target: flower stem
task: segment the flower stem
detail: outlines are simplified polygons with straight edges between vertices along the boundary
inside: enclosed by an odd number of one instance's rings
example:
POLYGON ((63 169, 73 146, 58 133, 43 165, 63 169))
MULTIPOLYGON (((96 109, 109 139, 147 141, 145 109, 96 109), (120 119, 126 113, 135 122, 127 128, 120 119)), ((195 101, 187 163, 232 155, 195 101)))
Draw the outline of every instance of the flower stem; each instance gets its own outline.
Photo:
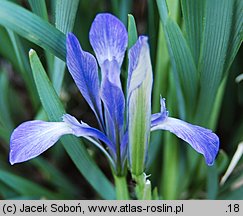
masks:
POLYGON ((147 177, 145 173, 140 174, 142 175, 134 175, 132 176, 135 181, 136 181, 136 185, 135 189, 137 197, 137 199, 142 200, 151 200, 151 184, 150 180, 146 179, 147 177))
POLYGON ((116 196, 117 200, 129 200, 129 194, 127 184, 126 177, 124 176, 120 176, 114 175, 115 184, 116 190, 116 196))

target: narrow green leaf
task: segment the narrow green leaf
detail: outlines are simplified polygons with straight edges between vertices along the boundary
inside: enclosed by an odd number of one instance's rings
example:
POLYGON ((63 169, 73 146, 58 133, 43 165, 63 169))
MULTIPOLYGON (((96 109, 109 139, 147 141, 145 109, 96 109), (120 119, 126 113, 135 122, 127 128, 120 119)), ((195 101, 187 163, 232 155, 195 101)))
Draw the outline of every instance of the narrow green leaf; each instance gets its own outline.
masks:
POLYGON ((14 126, 9 110, 8 92, 9 86, 9 82, 5 71, 0 70, 0 124, 9 132, 6 134, 10 134, 8 133, 13 130, 13 126, 14 126))
POLYGON ((21 195, 26 196, 36 196, 40 198, 53 199, 58 199, 58 195, 51 192, 43 187, 36 184, 22 177, 15 175, 3 170, 0 170, 0 181, 1 181, 10 187, 21 195))
POLYGON ((183 36, 181 31, 176 23, 170 18, 168 18, 166 23, 165 26, 165 31, 166 31, 168 35, 167 42, 170 47, 171 51, 171 58, 175 59, 176 67, 176 71, 178 74, 186 102, 187 114, 192 113, 193 111, 194 106, 196 103, 197 90, 198 76, 196 66, 193 59, 191 52, 185 39, 183 36))
MULTIPOLYGON (((136 42, 138 37, 137 32, 136 23, 134 17, 130 14, 128 14, 128 51, 136 42)), ((128 60, 128 55, 127 53, 126 62, 126 70, 122 71, 122 82, 125 96, 126 94, 127 96, 127 86, 128 70, 129 58, 128 60)))
MULTIPOLYGON (((152 107, 153 113, 159 112, 160 108, 160 102, 159 98, 161 94, 163 97, 167 97, 168 85, 168 76, 170 69, 170 58, 167 47, 164 30, 163 29, 162 21, 160 21, 159 26, 158 36, 156 57, 154 74, 153 95, 153 105, 152 107)), ((180 1, 177 0, 173 1, 169 1, 167 2, 169 11, 170 11, 170 17, 174 20, 178 20, 179 14, 180 13, 179 6, 179 2, 180 1)))
POLYGON ((218 177, 217 166, 215 165, 211 167, 208 167, 208 168, 207 172, 208 170, 207 183, 207 199, 211 199, 212 200, 216 199, 218 191, 218 177))
POLYGON ((197 82, 198 77, 196 67, 191 52, 187 43, 178 25, 172 19, 169 15, 166 3, 166 0, 157 0, 157 3, 159 11, 165 34, 165 39, 166 39, 170 57, 172 65, 173 72, 176 85, 178 102, 180 115, 181 118, 185 119, 186 115, 185 108, 185 104, 186 106, 187 114, 191 115, 194 108, 197 92, 197 82))
POLYGON ((233 15, 231 24, 230 35, 227 52, 227 58, 225 59, 224 72, 225 73, 227 73, 230 67, 233 62, 242 42, 243 38, 243 12, 242 14, 243 8, 243 1, 241 0, 232 0, 233 2, 233 15))
POLYGON ((154 73, 153 95, 153 103, 152 107, 153 113, 159 112, 160 110, 160 101, 159 99, 161 94, 164 97, 166 97, 168 85, 168 75, 169 71, 170 63, 169 55, 163 29, 162 24, 160 21, 159 29, 157 47, 156 61, 154 73))
MULTIPOLYGON (((179 182, 180 176, 179 155, 179 143, 180 145, 178 138, 172 134, 168 132, 163 132, 164 136, 162 137, 164 138, 162 142, 163 150, 162 155, 163 153, 161 170, 162 176, 160 180, 160 193, 164 199, 177 199, 182 186, 185 180, 183 175, 181 179, 179 182)), ((175 83, 174 83, 172 74, 170 74, 169 81, 170 81, 169 86, 167 97, 170 98, 174 98, 176 93, 175 87, 175 83)), ((176 111, 175 105, 176 101, 169 99, 171 100, 168 99, 166 104, 167 104, 168 109, 172 115, 174 115, 176 111)), ((181 164, 183 162, 181 161, 180 161, 181 164)))
POLYGON ((1 138, 7 143, 8 143, 10 138, 11 132, 7 129, 4 127, 0 125, 0 138, 1 138))
POLYGON ((182 9, 184 21, 186 29, 187 41, 193 56, 196 65, 198 64, 200 52, 202 38, 203 30, 203 20, 205 9, 205 0, 181 0, 182 9))
POLYGON ((155 1, 151 1, 147 4, 148 10, 147 21, 148 35, 152 35, 153 36, 149 38, 150 49, 151 61, 153 66, 155 62, 156 48, 157 50, 157 39, 155 36, 158 32, 158 26, 157 28, 158 21, 157 16, 158 18, 158 13, 156 9, 157 9, 156 3, 155 1))
POLYGON ((73 197, 78 194, 76 187, 69 181, 67 177, 48 161, 43 159, 40 155, 39 157, 33 160, 32 161, 32 162, 40 171, 46 178, 46 179, 54 185, 57 186, 58 191, 62 192, 63 190, 65 194, 72 195, 73 197), (58 182, 57 180, 58 178, 58 182))
MULTIPOLYGON (((154 73, 153 93, 152 108, 152 112, 155 113, 160 111, 160 94, 162 97, 169 98, 167 95, 168 94, 169 80, 169 74, 171 71, 170 58, 167 47, 164 30, 163 29, 162 23, 160 20, 157 40, 156 57, 154 73)), ((157 131, 151 134, 151 144, 152 148, 149 149, 148 166, 149 168, 150 162, 154 161, 156 155, 160 154, 159 149, 161 147, 161 143, 162 133, 157 131)), ((171 18, 174 20, 178 20, 179 14, 180 13, 179 6, 179 0, 173 1, 168 1, 168 6, 170 13, 171 18)), ((151 167, 156 173, 158 168, 159 169, 161 168, 155 166, 160 164, 156 163, 151 166, 151 167)))
POLYGON ((132 1, 122 0, 113 0, 111 1, 112 9, 112 10, 119 19, 125 24, 127 23, 127 14, 131 13, 132 3, 132 1))
POLYGON ((129 49, 136 43, 138 36, 137 32, 136 23, 134 18, 133 15, 129 14, 128 15, 128 49, 129 49))
MULTIPOLYGON (((98 167, 90 156, 82 143, 75 137, 70 135, 62 138, 61 141, 65 149, 79 170, 83 175, 86 179, 101 196, 102 197, 108 199, 112 199, 115 197, 115 193, 114 188, 98 167)), ((35 81, 40 98, 43 106, 51 122, 52 121, 60 121, 62 116, 65 112, 64 108, 53 87, 50 82, 38 57, 35 51, 31 49, 30 54, 30 61, 35 81)))
POLYGON ((119 12, 119 0, 111 0, 111 1, 112 10, 117 17, 119 14, 118 10, 119 12))
POLYGON ((166 1, 170 17, 180 25, 181 14, 180 1, 181 0, 175 0, 169 1, 171 0, 167 1, 169 0, 166 1))
POLYGON ((163 159, 162 175, 161 184, 161 193, 164 199, 168 200, 169 199, 176 199, 178 198, 178 194, 179 186, 178 188, 179 178, 179 152, 178 139, 174 136, 173 135, 166 132, 164 141, 163 146, 164 146, 163 159))
POLYGON ((42 18, 46 21, 48 21, 48 15, 47 11, 46 4, 45 0, 28 0, 29 3, 33 12, 42 18))
POLYGON ((1 187, 0 194, 0 199, 3 200, 9 199, 17 195, 14 191, 2 182, 0 180, 0 189, 1 187))
POLYGON ((217 124, 221 109, 226 85, 227 77, 225 77, 221 83, 218 89, 218 91, 216 95, 214 104, 212 109, 211 116, 208 122, 208 127, 212 129, 212 130, 216 130, 216 128, 217 124))
MULTIPOLYGON (((38 1, 40 0, 28 0, 29 3, 31 7, 31 9, 34 13, 40 17, 45 21, 48 22, 48 14, 46 5, 46 1, 44 0, 38 1)), ((47 60, 48 71, 51 72, 53 69, 53 55, 49 52, 45 51, 46 60, 47 60)))
POLYGON ((132 6, 133 2, 132 1, 122 0, 121 4, 120 5, 120 15, 119 17, 121 21, 125 24, 127 23, 127 17, 128 19, 127 15, 132 12, 132 6))
POLYGON ((27 39, 47 50, 48 50, 55 55, 65 61, 65 54, 66 50, 65 43, 65 35, 50 24, 46 22, 42 19, 36 15, 21 7, 13 3, 6 1, 0 1, 0 25, 10 29, 27 39))
POLYGON ((168 12, 168 8, 166 0, 156 0, 158 9, 159 11, 160 18, 162 23, 164 24, 166 21, 169 15, 168 12))
POLYGON ((208 117, 210 116, 211 112, 215 99, 217 91, 221 82, 223 78, 224 67, 224 63, 227 58, 227 50, 231 31, 231 27, 234 1, 222 0, 206 0, 205 17, 205 27, 202 42, 202 46, 201 53, 199 61, 199 71, 201 76, 200 83, 200 89, 199 100, 196 115, 196 121, 202 125, 207 126, 208 124, 208 117))
POLYGON ((56 28, 65 33, 72 31, 76 16, 76 13, 78 8, 79 0, 71 0, 73 1, 67 0, 57 0, 56 3, 56 7, 55 24, 56 28))
POLYGON ((35 86, 34 83, 33 76, 32 76, 30 67, 28 62, 26 56, 24 49, 20 40, 18 36, 12 30, 8 30, 7 28, 7 31, 11 40, 16 56, 18 63, 20 74, 24 81, 31 99, 32 103, 35 108, 37 107, 39 103, 39 99, 37 95, 37 91, 35 86))
POLYGON ((51 81, 52 79, 53 86, 58 94, 60 94, 61 89, 63 80, 64 78, 64 74, 66 66, 65 62, 62 60, 56 57, 54 59, 54 65, 53 70, 51 74, 52 74, 52 76, 51 81))
POLYGON ((218 154, 216 162, 217 168, 219 175, 221 175, 226 169, 229 163, 229 158, 227 154, 221 149, 219 152, 219 154, 218 154))
MULTIPOLYGON (((63 32, 65 34, 72 31, 76 16, 76 13, 78 8, 79 0, 71 0, 73 1, 67 0, 59 0, 57 1, 56 2, 55 12, 56 10, 55 18, 55 22, 56 28, 63 32)), ((59 94, 60 92, 64 76, 65 68, 66 65, 65 62, 56 57, 55 56, 54 63, 54 68, 52 73, 52 79, 53 85, 57 93, 59 94)))
POLYGON ((15 53, 10 39, 8 34, 6 30, 3 26, 0 26, 0 36, 1 40, 0 53, 1 57, 2 57, 10 61, 14 68, 18 68, 18 61, 17 61, 15 53))

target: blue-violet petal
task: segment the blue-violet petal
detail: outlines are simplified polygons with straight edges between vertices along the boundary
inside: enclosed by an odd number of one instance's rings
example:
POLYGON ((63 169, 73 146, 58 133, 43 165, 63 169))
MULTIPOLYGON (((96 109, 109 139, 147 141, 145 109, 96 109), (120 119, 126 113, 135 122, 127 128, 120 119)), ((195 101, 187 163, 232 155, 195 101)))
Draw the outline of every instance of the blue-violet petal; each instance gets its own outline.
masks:
POLYGON ((102 78, 101 93, 101 98, 104 104, 105 109, 106 113, 108 127, 111 131, 108 132, 111 133, 112 141, 116 143, 116 139, 117 133, 118 133, 122 134, 123 126, 125 104, 125 100, 121 85, 120 78, 120 72, 119 74, 120 69, 118 64, 116 60, 109 61, 107 60, 103 63, 102 68, 104 72, 104 77, 102 78), (113 72, 113 76, 109 74, 112 74, 109 72, 113 72))
POLYGON ((70 73, 83 96, 94 112, 100 124, 102 120, 102 115, 101 102, 99 96, 99 88, 98 67, 95 58, 90 53, 83 51, 76 37, 72 33, 68 33, 66 44, 67 48, 67 65, 70 73))
POLYGON ((38 120, 34 120, 32 121, 24 122, 15 129, 12 134, 10 140, 10 157, 9 159, 11 164, 23 162, 36 157, 42 153, 55 144, 62 135, 74 133, 67 123, 63 122, 46 122, 38 120))
POLYGON ((114 59, 118 62, 119 66, 121 67, 126 49, 128 41, 128 36, 127 31, 123 23, 119 19, 112 15, 107 13, 103 13, 97 15, 94 20, 91 27, 89 35, 91 45, 92 45, 100 66, 104 63, 105 59, 110 61, 114 59))
POLYGON ((213 164, 218 152, 219 148, 219 139, 217 135, 210 130, 202 127, 190 124, 181 120, 174 118, 168 117, 162 121, 158 124, 153 126, 151 129, 152 131, 160 129, 163 130, 167 130, 171 132, 188 143, 198 152, 204 155, 206 163, 209 165, 213 164))
POLYGON ((63 116, 63 122, 47 122, 38 120, 28 121, 23 123, 16 128, 13 132, 10 139, 10 157, 9 159, 11 164, 23 162, 36 157, 45 151, 52 146, 64 135, 68 134, 72 134, 78 137, 92 137, 99 140, 103 141, 111 151, 114 156, 115 154, 115 148, 108 138, 100 131, 96 129, 91 127, 84 123, 79 123, 76 118, 67 114, 63 116))

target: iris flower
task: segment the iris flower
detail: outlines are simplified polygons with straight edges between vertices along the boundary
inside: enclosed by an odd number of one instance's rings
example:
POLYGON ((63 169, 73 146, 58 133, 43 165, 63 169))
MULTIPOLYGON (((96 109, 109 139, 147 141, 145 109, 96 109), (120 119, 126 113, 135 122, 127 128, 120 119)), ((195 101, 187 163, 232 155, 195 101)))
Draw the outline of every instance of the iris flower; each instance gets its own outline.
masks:
POLYGON ((63 135, 70 134, 79 137, 84 137, 97 146, 107 157, 115 171, 119 174, 123 172, 127 159, 132 170, 136 171, 136 154, 140 154, 144 163, 146 162, 149 137, 151 131, 160 130, 168 130, 191 145, 191 147, 204 156, 207 164, 212 166, 219 148, 219 139, 212 131, 201 127, 190 124, 175 118, 169 117, 165 105, 165 100, 160 98, 161 112, 151 115, 152 70, 149 51, 148 38, 145 36, 140 36, 135 44, 128 52, 129 61, 127 87, 127 95, 125 98, 120 79, 121 69, 128 42, 128 34, 125 27, 122 22, 112 15, 107 13, 97 15, 92 24, 89 35, 90 42, 95 54, 96 58, 91 54, 83 50, 75 36, 71 33, 68 34, 66 40, 66 60, 68 69, 74 81, 96 117, 99 127, 95 128, 90 126, 86 123, 78 120, 74 117, 68 114, 63 115, 62 121, 58 122, 47 122, 39 120, 28 121, 21 124, 13 131, 10 141, 10 163, 12 164, 26 161, 36 157, 55 144, 63 135), (99 76, 98 66, 99 64, 101 76, 99 76))

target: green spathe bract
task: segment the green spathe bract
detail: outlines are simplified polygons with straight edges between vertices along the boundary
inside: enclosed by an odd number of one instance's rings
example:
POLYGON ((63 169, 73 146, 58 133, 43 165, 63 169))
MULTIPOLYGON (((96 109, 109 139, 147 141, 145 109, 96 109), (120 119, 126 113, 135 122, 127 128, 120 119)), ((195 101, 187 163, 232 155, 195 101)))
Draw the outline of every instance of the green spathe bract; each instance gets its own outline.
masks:
POLYGON ((143 44, 140 51, 137 62, 136 66, 132 72, 128 89, 128 121, 129 143, 129 159, 130 167, 132 174, 137 175, 141 175, 145 169, 145 165, 148 149, 149 139, 150 133, 151 111, 151 102, 152 80, 152 69, 148 45, 145 41, 148 39, 144 38, 140 38, 139 43, 143 44), (144 77, 141 83, 137 83, 140 77, 144 77))

